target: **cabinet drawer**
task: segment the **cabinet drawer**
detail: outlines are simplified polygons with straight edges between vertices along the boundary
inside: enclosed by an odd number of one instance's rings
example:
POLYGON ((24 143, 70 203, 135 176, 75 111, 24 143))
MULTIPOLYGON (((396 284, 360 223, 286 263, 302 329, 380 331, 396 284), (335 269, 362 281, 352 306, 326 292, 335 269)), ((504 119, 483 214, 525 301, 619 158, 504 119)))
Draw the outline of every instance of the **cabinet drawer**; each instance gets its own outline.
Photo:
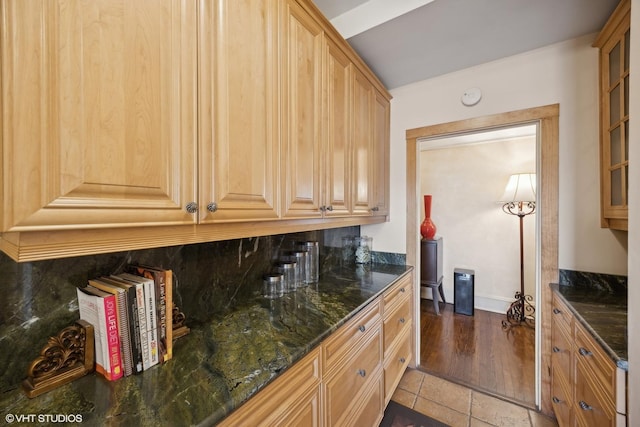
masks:
POLYGON ((561 299, 561 298, 554 293, 553 298, 553 308, 552 306, 553 319, 556 323, 565 329, 569 336, 570 336, 573 330, 573 316, 571 312, 564 302, 561 299))
POLYGON ((575 338, 576 350, 575 357, 577 362, 580 361, 590 375, 605 392, 605 396, 613 406, 615 403, 614 395, 615 393, 616 367, 610 357, 609 358, 600 345, 596 343, 590 335, 576 322, 575 329, 575 338))
POLYGON ((576 377, 574 403, 574 413, 577 425, 588 427, 595 426, 602 427, 615 425, 616 414, 612 403, 603 397, 603 392, 597 384, 590 381, 591 375, 585 368, 585 362, 579 359, 576 364, 576 377))
POLYGON ((571 388, 567 382, 563 372, 553 365, 552 380, 552 403, 554 412, 560 427, 568 427, 573 425, 572 401, 571 388))
POLYGON ((383 324, 384 346, 384 353, 386 358, 387 353, 394 342, 404 330, 411 328, 411 301, 408 299, 404 299, 402 303, 393 310, 387 317, 386 313, 383 324))
POLYGON ((394 305, 403 301, 403 298, 408 298, 412 293, 412 279, 413 275, 410 274, 398 280, 399 281, 390 288, 384 292, 383 297, 383 312, 385 313, 393 307, 394 305))
POLYGON ((363 397, 363 403, 359 408, 355 409, 355 417, 345 421, 345 425, 357 427, 364 426, 378 426, 382 420, 384 413, 385 405, 384 407, 382 392, 383 385, 381 376, 379 376, 378 380, 369 388, 363 397))
POLYGON ((357 345, 359 341, 366 338, 369 334, 374 332, 380 321, 380 301, 379 299, 365 308, 328 338, 323 346, 324 350, 324 362, 325 372, 329 372, 337 366, 342 358, 347 357, 351 350, 357 345))
POLYGON ((572 370, 573 353, 572 340, 567 335, 565 329, 554 321, 552 328, 552 352, 551 356, 552 360, 552 366, 554 366, 554 370, 561 370, 570 385, 573 381, 573 368, 572 370))
POLYGON ((382 350, 382 339, 379 325, 376 330, 358 348, 354 348, 352 353, 327 381, 325 376, 325 395, 327 407, 327 423, 333 425, 353 413, 360 397, 365 389, 369 389, 371 382, 377 382, 382 375, 381 368, 382 350))
POLYGON ((385 357, 384 376, 384 388, 385 402, 389 401, 405 370, 412 358, 410 334, 410 329, 406 329, 398 338, 398 345, 393 347, 391 354, 385 357))

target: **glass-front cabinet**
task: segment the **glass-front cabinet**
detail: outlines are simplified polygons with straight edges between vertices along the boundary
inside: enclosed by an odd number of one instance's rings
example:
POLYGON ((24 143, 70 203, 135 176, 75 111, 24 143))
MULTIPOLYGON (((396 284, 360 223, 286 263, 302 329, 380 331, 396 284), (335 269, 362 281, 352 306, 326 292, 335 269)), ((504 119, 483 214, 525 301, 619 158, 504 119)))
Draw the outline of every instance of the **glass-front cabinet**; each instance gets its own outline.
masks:
POLYGON ((601 225, 610 229, 627 230, 628 218, 629 119, 629 85, 630 27, 630 0, 622 0, 593 44, 600 49, 600 162, 601 184, 601 225))

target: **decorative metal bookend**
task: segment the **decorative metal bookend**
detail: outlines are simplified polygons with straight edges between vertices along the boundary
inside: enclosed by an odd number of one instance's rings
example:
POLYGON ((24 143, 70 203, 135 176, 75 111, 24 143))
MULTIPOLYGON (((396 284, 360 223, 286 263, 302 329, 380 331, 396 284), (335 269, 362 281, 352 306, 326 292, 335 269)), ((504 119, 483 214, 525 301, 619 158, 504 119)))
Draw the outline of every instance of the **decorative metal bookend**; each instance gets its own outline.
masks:
POLYGON ((190 332, 190 328, 185 325, 186 317, 179 309, 174 303, 173 305, 172 313, 173 339, 174 341, 179 338, 186 335, 190 332))
POLYGON ((78 320, 75 324, 64 329, 56 337, 50 337, 46 345, 41 351, 39 356, 33 360, 28 369, 28 378, 23 381, 23 389, 28 397, 32 398, 77 379, 93 371, 95 358, 94 351, 94 327, 84 320, 78 320))

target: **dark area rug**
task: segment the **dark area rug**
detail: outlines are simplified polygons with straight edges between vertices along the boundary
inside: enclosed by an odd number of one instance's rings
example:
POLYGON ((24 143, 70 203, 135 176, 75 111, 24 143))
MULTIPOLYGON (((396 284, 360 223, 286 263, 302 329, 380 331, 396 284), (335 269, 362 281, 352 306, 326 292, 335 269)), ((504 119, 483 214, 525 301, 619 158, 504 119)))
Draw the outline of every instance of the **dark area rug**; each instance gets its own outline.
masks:
POLYGON ((447 425, 393 401, 390 401, 385 411, 380 427, 450 427, 447 425))

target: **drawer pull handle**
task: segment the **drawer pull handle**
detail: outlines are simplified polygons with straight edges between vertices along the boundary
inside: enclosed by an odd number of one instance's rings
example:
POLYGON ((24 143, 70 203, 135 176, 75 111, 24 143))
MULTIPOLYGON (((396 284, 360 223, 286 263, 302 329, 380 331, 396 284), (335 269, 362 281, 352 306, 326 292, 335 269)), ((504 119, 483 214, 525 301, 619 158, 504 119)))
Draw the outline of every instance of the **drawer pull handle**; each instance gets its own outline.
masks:
POLYGON ((552 399, 553 403, 558 404, 562 402, 560 399, 554 396, 552 399))
POLYGON ((580 355, 585 356, 591 356, 593 353, 586 349, 582 347, 580 347, 579 350, 580 355))
POLYGON ((561 350, 556 346, 554 346, 552 350, 555 353, 559 353, 561 350))
POLYGON ((404 293, 405 292, 406 292, 404 287, 402 287, 401 289, 400 287, 400 292, 404 293))
POLYGON ((554 315, 555 314, 561 314, 561 311, 559 309, 555 308, 553 310, 554 315))
POLYGON ((404 364, 406 361, 407 360, 403 357, 402 356, 399 360, 400 362, 404 364))
POLYGON ((581 401, 580 400, 579 405, 582 410, 588 411, 586 410, 590 410, 594 409, 590 405, 583 401, 581 401))
POLYGON ((405 318, 403 317, 399 319, 399 322, 403 324, 405 323, 405 318))
POLYGON ((358 375, 364 378, 366 375, 366 371, 363 369, 359 369, 358 371, 358 375))
POLYGON ((366 328, 364 325, 360 325, 362 326, 358 326, 360 327, 358 328, 360 332, 365 332, 366 328))

